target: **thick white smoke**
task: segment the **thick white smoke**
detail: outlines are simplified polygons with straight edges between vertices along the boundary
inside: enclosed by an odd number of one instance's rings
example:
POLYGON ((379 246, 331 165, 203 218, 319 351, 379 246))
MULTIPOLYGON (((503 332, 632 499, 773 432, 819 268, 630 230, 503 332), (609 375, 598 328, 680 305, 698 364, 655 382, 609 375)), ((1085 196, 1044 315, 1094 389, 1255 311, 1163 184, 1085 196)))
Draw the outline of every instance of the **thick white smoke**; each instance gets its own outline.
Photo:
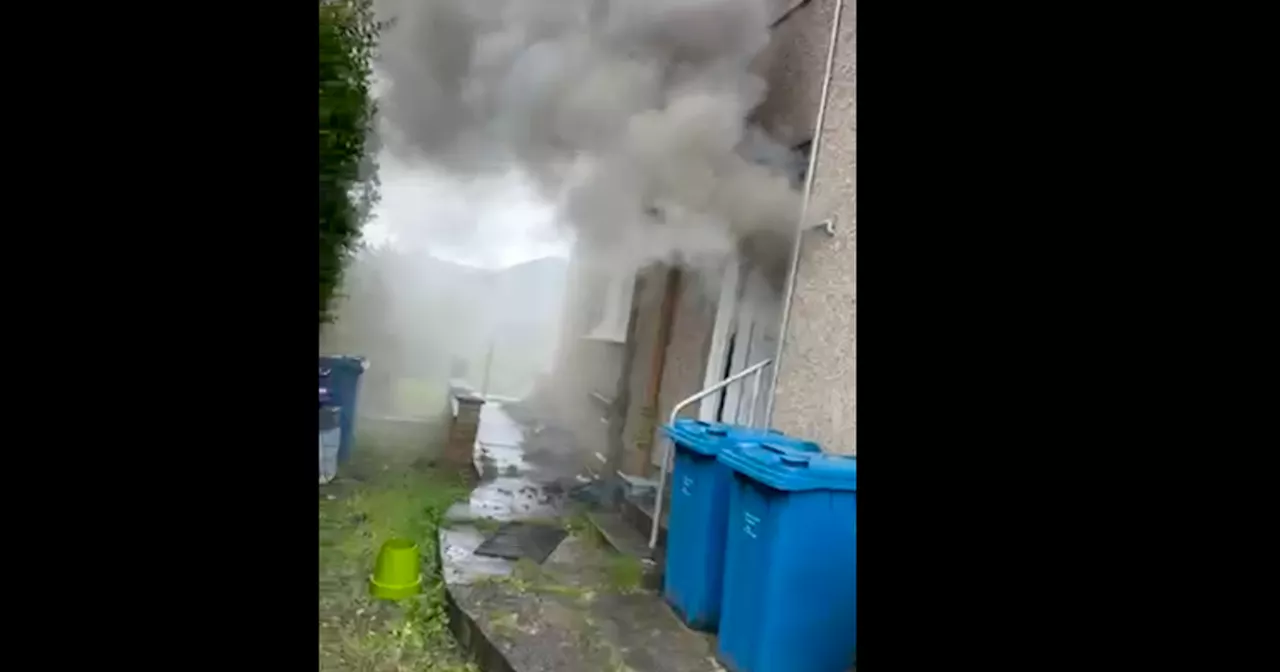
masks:
POLYGON ((558 223, 571 228, 581 250, 612 266, 639 268, 658 259, 694 266, 724 258, 741 240, 757 233, 789 230, 798 211, 798 197, 783 165, 792 157, 745 122, 766 91, 764 82, 750 67, 769 39, 768 0, 375 0, 379 17, 392 23, 382 36, 378 68, 388 81, 380 100, 385 146, 407 160, 424 162, 462 176, 521 169, 558 208, 558 223))

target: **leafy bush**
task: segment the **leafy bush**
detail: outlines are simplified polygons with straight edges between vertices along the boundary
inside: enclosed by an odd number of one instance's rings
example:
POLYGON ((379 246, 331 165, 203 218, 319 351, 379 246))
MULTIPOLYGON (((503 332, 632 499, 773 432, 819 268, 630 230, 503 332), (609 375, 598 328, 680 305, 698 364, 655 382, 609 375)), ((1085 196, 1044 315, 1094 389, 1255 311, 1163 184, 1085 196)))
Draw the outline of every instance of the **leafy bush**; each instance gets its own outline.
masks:
POLYGON ((371 61, 378 31, 370 0, 320 0, 319 8, 319 321, 321 325, 330 319, 329 305, 341 281, 344 266, 358 242, 360 226, 377 196, 370 150, 374 107, 370 94, 371 61))

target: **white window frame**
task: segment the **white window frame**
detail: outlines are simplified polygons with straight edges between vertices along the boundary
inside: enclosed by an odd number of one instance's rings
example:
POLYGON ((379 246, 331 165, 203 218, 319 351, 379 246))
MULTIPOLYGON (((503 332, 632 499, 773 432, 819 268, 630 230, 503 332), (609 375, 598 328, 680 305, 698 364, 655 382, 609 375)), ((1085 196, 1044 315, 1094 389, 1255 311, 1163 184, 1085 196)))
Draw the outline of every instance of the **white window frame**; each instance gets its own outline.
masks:
MULTIPOLYGON (((735 255, 727 263, 723 272, 711 344, 704 373, 704 388, 713 386, 722 379, 726 363, 728 342, 737 316, 740 267, 739 261, 735 255)), ((725 391, 721 390, 702 399, 699 410, 699 419, 706 421, 718 421, 717 411, 725 391)))
POLYGON ((600 321, 583 337, 587 339, 618 343, 625 343, 632 306, 635 281, 635 274, 619 271, 610 274, 609 282, 604 297, 604 304, 600 321))

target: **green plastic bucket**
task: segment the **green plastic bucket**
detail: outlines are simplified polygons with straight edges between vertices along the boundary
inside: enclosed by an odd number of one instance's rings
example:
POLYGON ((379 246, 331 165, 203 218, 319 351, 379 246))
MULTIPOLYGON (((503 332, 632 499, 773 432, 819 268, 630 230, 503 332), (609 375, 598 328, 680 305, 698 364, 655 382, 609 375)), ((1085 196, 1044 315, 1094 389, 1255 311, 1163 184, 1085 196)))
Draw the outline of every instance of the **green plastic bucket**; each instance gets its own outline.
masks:
POLYGON ((370 578, 370 589, 373 596, 382 599, 397 600, 415 595, 420 592, 422 581, 419 547, 408 539, 393 539, 384 543, 379 552, 373 573, 370 578))

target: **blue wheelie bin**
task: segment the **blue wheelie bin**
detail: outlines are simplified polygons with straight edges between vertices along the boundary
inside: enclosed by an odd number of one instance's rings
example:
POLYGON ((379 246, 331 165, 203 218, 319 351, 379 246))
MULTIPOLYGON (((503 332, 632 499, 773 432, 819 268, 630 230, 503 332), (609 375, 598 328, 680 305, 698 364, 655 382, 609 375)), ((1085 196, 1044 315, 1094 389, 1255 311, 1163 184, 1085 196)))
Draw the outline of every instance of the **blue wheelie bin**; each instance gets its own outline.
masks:
POLYGON ((795 451, 784 445, 768 443, 738 443, 721 451, 717 460, 733 470, 724 571, 724 592, 717 653, 722 664, 733 672, 836 672, 851 669, 856 659, 856 458, 795 451))
POLYGON ((815 443, 787 437, 773 430, 750 429, 726 424, 680 419, 672 426, 664 426, 664 430, 672 440, 676 452, 671 480, 670 516, 668 520, 666 562, 664 574, 664 597, 684 622, 692 628, 714 632, 719 624, 721 611, 722 577, 731 476, 729 468, 717 462, 716 457, 724 446, 737 442, 768 441, 803 452, 820 452, 820 447, 815 443))
POLYGON ((365 358, 352 356, 319 356, 320 386, 327 388, 332 396, 333 404, 341 408, 340 415, 341 439, 338 455, 338 462, 345 463, 349 457, 353 445, 358 391, 361 376, 367 367, 365 358))

